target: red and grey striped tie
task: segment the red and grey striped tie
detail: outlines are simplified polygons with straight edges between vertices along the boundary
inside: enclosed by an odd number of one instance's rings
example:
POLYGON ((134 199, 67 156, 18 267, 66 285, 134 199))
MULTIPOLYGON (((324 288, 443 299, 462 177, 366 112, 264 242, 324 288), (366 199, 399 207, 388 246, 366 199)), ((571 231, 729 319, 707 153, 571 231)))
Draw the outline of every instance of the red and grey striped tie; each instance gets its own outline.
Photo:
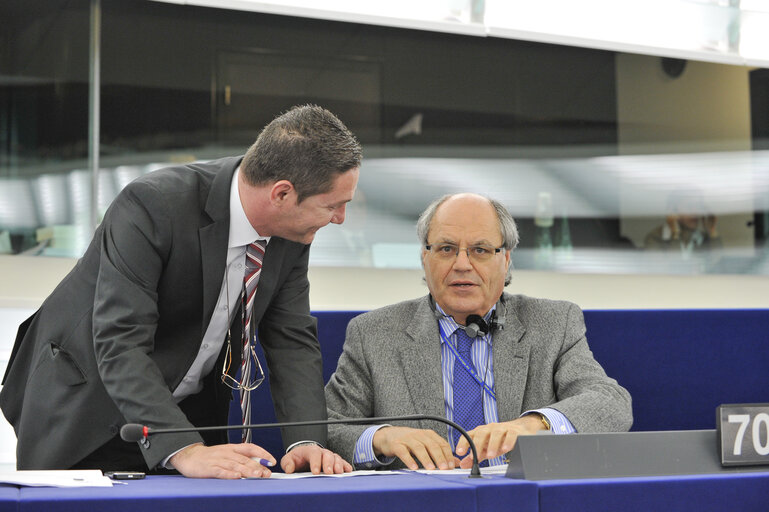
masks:
MULTIPOLYGON (((246 251, 246 268, 244 276, 244 304, 245 318, 242 341, 241 383, 241 401, 242 421, 244 425, 251 423, 251 414, 250 391, 242 388, 248 386, 251 381, 252 367, 250 354, 252 350, 250 344, 255 341, 251 335, 251 318, 254 299, 261 272, 266 245, 264 240, 259 239, 249 245, 246 251)), ((242 435, 243 442, 251 442, 251 429, 244 429, 242 435)))

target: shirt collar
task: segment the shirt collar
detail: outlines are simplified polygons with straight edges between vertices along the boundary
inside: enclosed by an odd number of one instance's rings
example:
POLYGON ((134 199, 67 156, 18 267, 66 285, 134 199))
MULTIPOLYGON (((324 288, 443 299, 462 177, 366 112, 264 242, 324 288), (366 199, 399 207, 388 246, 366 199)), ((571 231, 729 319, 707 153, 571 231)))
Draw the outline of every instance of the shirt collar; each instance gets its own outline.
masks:
POLYGON ((253 227, 248 220, 239 197, 238 188, 238 179, 240 171, 240 167, 238 167, 233 175, 230 192, 230 219, 228 247, 231 248, 247 246, 254 241, 260 238, 269 242, 270 237, 262 237, 253 227))
MULTIPOLYGON (((443 335, 441 337, 441 343, 446 342, 449 337, 454 334, 457 329, 463 328, 450 316, 445 313, 437 302, 435 302, 436 311, 442 315, 438 320, 440 329, 443 335)), ((496 308, 496 304, 494 304, 490 310, 483 317, 487 324, 489 324, 492 314, 496 308)), ((481 338, 489 342, 491 341, 491 333, 489 332, 481 338)))

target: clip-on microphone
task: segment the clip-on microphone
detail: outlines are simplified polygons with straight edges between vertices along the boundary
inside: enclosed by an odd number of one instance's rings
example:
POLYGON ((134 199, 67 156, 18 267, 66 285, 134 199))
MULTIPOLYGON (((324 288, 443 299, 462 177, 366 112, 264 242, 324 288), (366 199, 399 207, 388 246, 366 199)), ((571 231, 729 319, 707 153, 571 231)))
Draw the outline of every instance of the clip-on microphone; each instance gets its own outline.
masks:
POLYGON ((471 338, 475 338, 479 335, 484 336, 488 333, 489 329, 488 325, 482 317, 476 314, 472 314, 467 317, 466 321, 466 325, 464 328, 465 333, 471 338))

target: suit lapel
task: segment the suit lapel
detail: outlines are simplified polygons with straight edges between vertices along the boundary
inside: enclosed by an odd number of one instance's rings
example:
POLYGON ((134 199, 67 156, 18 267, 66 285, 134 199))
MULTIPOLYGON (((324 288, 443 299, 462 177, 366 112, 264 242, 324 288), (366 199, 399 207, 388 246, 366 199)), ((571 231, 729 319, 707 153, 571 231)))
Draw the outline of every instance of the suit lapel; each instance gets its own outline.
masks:
POLYGON ((428 298, 419 302, 416 314, 405 330, 405 335, 393 341, 401 345, 395 347, 402 361, 407 387, 410 391, 412 400, 416 413, 444 416, 444 404, 442 372, 440 363, 441 359, 440 336, 438 324, 429 306, 428 298))
POLYGON ((229 234, 229 205, 230 187, 233 174, 241 159, 227 159, 227 165, 216 174, 206 197, 202 198, 205 203, 205 211, 211 219, 211 223, 200 228, 199 233, 203 287, 203 299, 202 338, 210 321, 222 285, 226 263, 229 234))
POLYGON ((505 305, 505 328, 494 334, 492 343, 495 385, 495 392, 497 399, 498 416, 500 422, 516 419, 520 415, 527 378, 530 344, 521 340, 525 332, 525 328, 516 317, 512 302, 508 299, 505 305))

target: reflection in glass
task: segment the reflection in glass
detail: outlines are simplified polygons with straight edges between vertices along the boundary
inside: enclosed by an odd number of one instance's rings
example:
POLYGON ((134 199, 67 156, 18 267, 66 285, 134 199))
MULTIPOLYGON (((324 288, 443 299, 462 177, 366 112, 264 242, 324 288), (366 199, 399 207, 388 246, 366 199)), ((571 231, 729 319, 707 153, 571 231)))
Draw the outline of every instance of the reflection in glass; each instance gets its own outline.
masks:
MULTIPOLYGON (((446 193, 470 191, 492 196, 507 206, 520 226, 521 244, 512 254, 515 268, 573 272, 767 273, 766 241, 769 236, 769 163, 766 155, 769 126, 760 113, 769 100, 769 70, 687 61, 678 75, 667 74, 659 58, 487 37, 475 37, 131 0, 103 3, 101 171, 96 185, 99 216, 129 182, 163 165, 242 154, 273 115, 298 103, 316 102, 335 112, 361 140, 365 154, 357 196, 348 206, 346 222, 319 231, 309 257, 314 266, 420 267, 420 246, 415 233, 416 218, 430 201, 446 193), (680 209, 673 224, 670 194, 695 184, 704 206, 680 209), (663 242, 673 245, 677 225, 677 250, 661 250, 663 242), (647 237, 658 228, 656 249, 647 237), (697 219, 688 227, 687 215, 697 219)), ((79 257, 90 238, 91 179, 86 158, 87 136, 88 2, 30 0, 26 9, 0 2, 0 18, 8 21, 9 58, 0 59, 0 165, 0 253, 79 257)), ((439 2, 466 25, 470 10, 482 2, 439 2)))

